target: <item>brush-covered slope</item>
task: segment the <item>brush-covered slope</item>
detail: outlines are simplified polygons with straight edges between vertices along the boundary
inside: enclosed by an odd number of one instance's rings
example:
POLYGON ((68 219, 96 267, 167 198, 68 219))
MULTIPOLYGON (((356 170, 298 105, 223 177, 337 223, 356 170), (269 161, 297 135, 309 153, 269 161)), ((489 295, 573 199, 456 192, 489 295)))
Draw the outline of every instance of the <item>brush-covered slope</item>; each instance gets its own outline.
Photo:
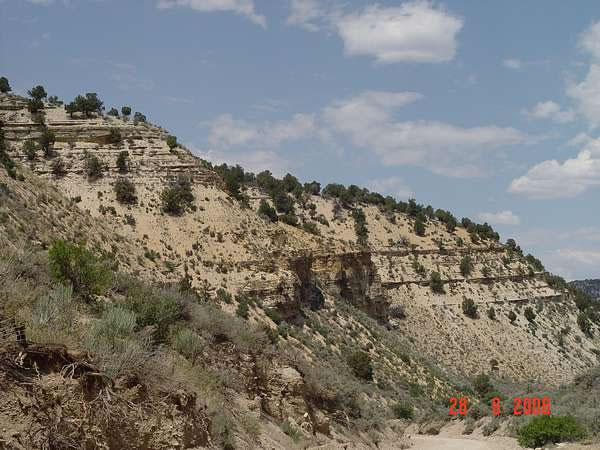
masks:
MULTIPOLYGON (((26 321, 28 334, 41 343, 61 342, 74 351, 87 351, 91 359, 85 363, 119 380, 132 371, 139 378, 121 389, 150 389, 146 412, 177 390, 206 399, 207 414, 183 417, 174 428, 184 435, 188 420, 206 421, 198 443, 259 442, 259 447, 293 447, 290 436, 311 440, 311 446, 334 439, 368 442, 386 436, 398 405, 415 407, 417 415, 427 419, 443 413, 448 396, 469 390, 469 381, 478 373, 490 373, 494 380, 531 381, 558 384, 597 364, 594 316, 585 316, 588 326, 581 326, 581 311, 561 284, 546 275, 537 260, 524 258, 516 244, 502 245, 488 227, 454 226, 448 217, 413 203, 401 204, 354 187, 319 189, 313 182, 303 186, 291 175, 279 181, 266 172, 255 176, 234 168, 212 166, 169 141, 167 131, 148 123, 99 114, 69 116, 63 107, 46 104, 41 113, 31 114, 22 98, 0 95, 0 116, 7 156, 18 165, 13 179, 0 169, 0 230, 2 234, 2 312, 26 321), (65 295, 49 271, 47 248, 54 249, 56 239, 85 242, 86 247, 110 262, 113 277, 91 304, 76 291, 65 295), (124 348, 107 355, 93 331, 111 319, 115 307, 135 324, 122 339, 134 347, 148 350, 149 365, 158 364, 156 374, 147 364, 114 365, 124 348), (62 309, 40 323, 41 299, 65 296, 77 312, 66 320, 62 309), (159 309, 170 304, 178 305, 176 315, 159 309), (153 327, 150 345, 144 326, 153 327)), ((106 438, 107 429, 98 431, 98 443, 106 438)))
POLYGON ((162 280, 180 280, 187 272, 194 287, 213 296, 216 289, 259 294, 289 316, 316 300, 329 304, 333 298, 342 298, 413 339, 421 351, 458 370, 472 373, 488 370, 493 359, 500 374, 520 379, 541 379, 555 383, 565 381, 597 361, 590 345, 576 325, 577 308, 546 282, 545 274, 531 267, 520 254, 494 240, 478 237, 459 225, 451 232, 441 220, 429 219, 422 237, 414 232, 416 217, 368 204, 353 203, 348 205, 329 195, 288 195, 300 226, 271 222, 256 213, 262 200, 272 201, 258 183, 248 183, 245 203, 232 198, 216 171, 181 147, 169 148, 165 130, 152 125, 105 115, 70 118, 62 106, 45 108, 43 125, 36 122, 20 99, 4 97, 1 103, 5 134, 14 159, 51 180, 67 197, 78 199, 77 207, 102 220, 103 226, 123 235, 126 240, 144 250, 145 258, 128 251, 125 265, 136 271, 142 267, 160 272, 162 280), (160 194, 181 173, 191 178, 195 206, 184 214, 172 216, 163 212, 160 194), (28 139, 38 139, 45 127, 54 132, 53 156, 45 159, 40 153, 29 161, 22 148, 28 139), (115 200, 114 184, 124 177, 134 184, 138 202, 124 205, 115 200), (86 177, 86 161, 90 154, 96 156, 104 167, 100 176, 86 177), (359 209, 364 213, 365 243, 358 245, 354 211, 359 209), (478 310, 475 320, 462 314, 463 300, 472 299, 478 310), (440 274, 444 291, 434 292, 429 284, 432 272, 440 274), (558 346, 558 330, 571 327, 573 340, 562 341, 566 348, 558 346), (126 171, 117 169, 118 155, 125 150, 128 154, 126 171), (51 174, 57 159, 64 161, 64 176, 51 174), (523 314, 526 308, 533 308, 536 318, 528 321, 523 314), (470 257, 470 269, 460 271, 464 256, 470 257), (400 306, 407 317, 393 318, 400 306), (488 318, 489 309, 494 308, 495 319, 488 318), (508 317, 513 310, 517 317, 511 321, 508 317), (118 129, 118 138, 110 137, 118 129))

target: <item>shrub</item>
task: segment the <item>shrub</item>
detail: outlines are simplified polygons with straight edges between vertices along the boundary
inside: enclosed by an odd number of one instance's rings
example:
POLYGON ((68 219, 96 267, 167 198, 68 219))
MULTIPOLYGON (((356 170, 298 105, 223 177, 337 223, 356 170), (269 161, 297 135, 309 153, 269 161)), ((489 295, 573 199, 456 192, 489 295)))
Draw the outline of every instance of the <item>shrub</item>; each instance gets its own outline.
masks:
POLYGON ((155 336, 157 340, 164 340, 167 336, 169 327, 176 322, 181 319, 184 309, 184 297, 174 289, 166 289, 142 284, 138 284, 135 288, 129 291, 123 304, 127 309, 135 313, 137 326, 141 328, 148 326, 155 326, 155 336))
POLYGON ((73 292, 72 287, 59 284, 48 293, 40 297, 35 304, 32 310, 32 324, 35 326, 54 326, 65 327, 71 325, 71 321, 73 310, 73 300, 72 296, 73 292))
POLYGON ((294 205, 292 200, 288 194, 282 191, 276 191, 272 197, 273 204, 278 212, 283 214, 294 213, 294 205))
POLYGON ((62 158, 58 158, 52 162, 51 167, 51 172, 57 177, 61 177, 65 175, 66 171, 64 162, 62 158))
POLYGON ((489 319, 494 320, 495 320, 496 316, 495 308, 491 307, 487 310, 487 315, 489 319))
POLYGON ((433 271, 430 276, 430 280, 429 285, 432 291, 433 292, 437 294, 442 294, 445 292, 442 280, 439 273, 435 271, 433 271))
POLYGON ((354 220, 354 225, 355 231, 357 238, 357 243, 362 246, 366 246, 368 243, 368 229, 366 225, 366 218, 364 213, 362 209, 357 208, 352 211, 352 216, 354 220))
POLYGON ((470 298, 464 298, 461 305, 463 313, 468 317, 472 318, 476 318, 477 316, 477 307, 473 300, 470 298))
POLYGON ((216 292, 217 300, 219 302, 230 304, 232 301, 232 295, 224 289, 223 288, 219 288, 216 292))
POLYGON ((507 316, 512 324, 517 318, 517 316, 515 312, 511 310, 508 314, 507 316))
POLYGON ((359 378, 369 381, 373 380, 373 369, 370 356, 365 352, 358 350, 349 355, 347 362, 350 367, 355 375, 359 378))
POLYGON ((461 260, 460 264, 460 268, 461 274, 465 277, 466 277, 471 274, 471 273, 473 269, 473 264, 472 259, 469 255, 465 255, 461 260))
POLYGON ((107 113, 107 115, 117 117, 119 117, 119 113, 117 109, 113 107, 113 108, 109 109, 111 110, 107 113))
POLYGON ((494 390, 489 377, 487 374, 481 373, 474 378, 473 385, 475 390, 477 394, 481 397, 485 396, 485 395, 494 390))
POLYGON ((120 132, 119 128, 113 127, 111 127, 109 131, 108 142, 112 144, 117 144, 121 142, 122 140, 121 132, 120 132))
POLYGON ((310 195, 319 195, 321 189, 321 185, 317 181, 313 181, 309 183, 305 183, 303 188, 306 193, 310 195))
POLYGON ((38 100, 42 100, 42 99, 47 97, 47 94, 43 86, 39 85, 28 91, 28 95, 33 99, 38 100))
POLYGON ((482 434, 485 436, 489 436, 491 435, 499 428, 500 424, 498 418, 494 417, 491 421, 484 426, 482 430, 482 434))
POLYGON ((588 336, 592 336, 592 326, 590 321, 588 317, 585 313, 580 313, 577 318, 577 323, 579 327, 584 334, 588 336))
POLYGON ((524 315, 526 319, 530 322, 534 322, 536 317, 536 316, 532 308, 530 307, 526 307, 524 311, 524 315))
POLYGON ((98 258, 91 252, 81 245, 67 242, 62 240, 58 240, 49 248, 49 263, 52 276, 59 281, 65 281, 71 283, 73 289, 85 299, 90 299, 94 296, 103 294, 105 290, 109 285, 112 278, 112 275, 106 263, 98 258))
POLYGON ((124 173, 128 171, 129 170, 129 166, 128 161, 129 155, 128 151, 124 150, 120 152, 119 153, 116 161, 116 165, 119 171, 119 172, 124 173))
POLYGON ((170 340, 171 346, 178 352, 195 364, 197 358, 202 352, 204 348, 204 341, 202 337, 188 328, 180 328, 178 327, 171 331, 170 340))
POLYGON ((302 437, 302 433, 297 429, 288 421, 283 421, 280 426, 282 431, 291 438, 294 442, 298 443, 301 439, 302 437))
POLYGON ((244 300, 240 300, 237 307, 236 311, 236 315, 244 319, 248 319, 249 313, 249 309, 248 302, 244 300))
POLYGON ((85 173, 90 180, 95 180, 93 179, 102 178, 103 174, 104 167, 100 159, 95 155, 87 153, 85 156, 85 160, 84 167, 85 173))
POLYGON ((131 113, 131 107, 127 106, 123 106, 121 109, 122 116, 123 115, 126 119, 131 113))
POLYGON ((27 140, 24 144, 23 149, 26 156, 29 161, 30 159, 30 161, 35 159, 37 155, 37 146, 34 140, 27 140))
POLYGON ((177 182, 163 190, 160 195, 163 211, 169 214, 176 215, 180 215, 184 212, 186 208, 191 207, 194 200, 194 196, 192 192, 191 182, 189 178, 184 176, 179 176, 177 182))
POLYGON ((117 201, 121 203, 128 204, 133 204, 137 202, 137 199, 135 185, 129 180, 124 178, 120 178, 115 182, 114 189, 116 196, 117 201))
POLYGON ((0 92, 5 93, 7 93, 11 91, 12 90, 9 84, 9 82, 7 78, 3 76, 4 77, 0 77, 0 92))
POLYGON ((29 99, 27 102, 27 107, 29 112, 33 114, 37 113, 44 108, 44 105, 42 100, 36 99, 29 99))
POLYGON ((539 416, 517 430, 518 437, 518 441, 521 446, 533 448, 537 447, 541 447, 549 443, 556 443, 564 441, 572 441, 580 439, 585 436, 585 429, 571 416, 539 416))
POLYGON ((538 259, 529 253, 525 258, 529 265, 534 269, 539 272, 541 272, 545 270, 544 266, 543 265, 539 259, 538 259))
POLYGON ((403 419, 412 420, 414 417, 414 407, 407 403, 397 403, 392 406, 392 411, 395 417, 399 419, 403 419))
POLYGON ((51 146, 55 143, 55 133, 48 129, 49 128, 44 128, 39 143, 44 153, 44 157, 50 157, 52 154, 52 150, 51 146))
POLYGON ((423 221, 419 219, 416 219, 414 225, 414 232, 419 236, 424 236, 425 234, 426 229, 425 225, 423 221))
POLYGON ((147 120, 145 115, 139 112, 135 112, 134 115, 134 124, 142 123, 146 123, 147 120))
POLYGON ((302 227, 302 229, 306 232, 314 235, 318 235, 320 234, 316 224, 313 222, 303 222, 302 227))
POLYGON ((120 307, 112 306, 104 311, 101 318, 92 324, 89 328, 89 332, 84 338, 83 345, 93 356, 95 362, 106 375, 114 379, 125 374, 141 372, 153 355, 152 344, 151 340, 146 333, 135 333, 136 317, 132 312, 120 307))
POLYGON ((175 136, 171 135, 170 134, 167 138, 166 142, 168 146, 171 151, 178 146, 177 139, 175 136))
POLYGON ((272 222, 276 222, 278 219, 277 214, 274 208, 270 206, 268 202, 267 201, 263 199, 260 203, 258 211, 258 214, 268 219, 272 222))

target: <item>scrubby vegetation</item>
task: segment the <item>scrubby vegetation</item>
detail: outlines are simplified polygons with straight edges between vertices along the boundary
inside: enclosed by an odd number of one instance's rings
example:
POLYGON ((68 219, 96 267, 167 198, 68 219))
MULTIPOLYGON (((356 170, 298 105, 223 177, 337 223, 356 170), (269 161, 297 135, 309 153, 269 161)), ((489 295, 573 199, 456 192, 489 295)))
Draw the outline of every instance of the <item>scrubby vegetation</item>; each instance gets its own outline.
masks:
POLYGON ((172 215, 182 215, 187 208, 191 207, 194 201, 194 197, 192 190, 190 178, 182 175, 178 177, 177 181, 170 186, 165 188, 160 195, 163 211, 172 215))
POLYGON ((518 441, 521 446, 532 448, 541 447, 549 443, 554 443, 577 440, 582 438, 585 434, 584 430, 573 417, 569 416, 560 417, 554 416, 542 416, 534 418, 526 425, 519 428, 518 433, 518 441))
POLYGON ((117 201, 121 203, 128 204, 133 204, 137 202, 137 199, 135 185, 129 180, 125 178, 120 178, 115 182, 114 189, 116 196, 117 201))
POLYGON ((94 296, 103 294, 109 285, 112 276, 110 271, 110 267, 107 261, 97 257, 82 245, 70 243, 63 240, 57 240, 48 251, 48 255, 51 275, 58 281, 70 283, 75 291, 87 300, 92 299, 94 296))

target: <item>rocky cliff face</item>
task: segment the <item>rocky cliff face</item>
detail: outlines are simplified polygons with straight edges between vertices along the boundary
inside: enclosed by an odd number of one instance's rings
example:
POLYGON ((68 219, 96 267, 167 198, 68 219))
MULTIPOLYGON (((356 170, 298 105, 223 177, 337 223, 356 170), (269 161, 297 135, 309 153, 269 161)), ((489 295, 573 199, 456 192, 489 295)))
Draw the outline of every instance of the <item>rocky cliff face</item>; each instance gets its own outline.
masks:
POLYGON ((401 335, 410 338, 422 353, 459 372, 471 374, 492 369, 503 376, 524 380, 539 379, 554 383, 567 381, 581 370, 597 362, 590 342, 578 330, 574 305, 546 283, 543 273, 535 273, 523 259, 499 243, 483 239, 475 242, 463 227, 449 233, 438 220, 430 220, 424 237, 413 234, 414 219, 404 214, 383 215, 376 206, 362 205, 368 229, 368 247, 358 246, 350 210, 334 211, 333 200, 313 195, 307 200, 314 208, 296 207, 300 220, 310 221, 314 211, 325 219, 315 223, 316 235, 282 223, 271 224, 255 213, 264 192, 251 192, 249 209, 223 192, 221 178, 188 151, 180 147, 171 151, 166 144, 167 131, 149 124, 134 124, 114 117, 70 118, 61 107, 47 107, 43 125, 55 132, 54 157, 45 159, 40 153, 31 161, 23 153, 24 140, 38 138, 43 127, 32 118, 18 98, 0 97, 0 113, 11 156, 34 173, 49 180, 68 197, 81 199, 77 207, 101 221, 108 230, 121 236, 133 247, 126 253, 117 251, 126 270, 166 281, 177 281, 188 273, 195 289, 213 297, 218 289, 260 296, 268 307, 277 307, 285 318, 302 327, 305 310, 314 312, 326 323, 337 320, 326 315, 341 300, 401 335), (196 210, 177 218, 161 213, 159 193, 171 179, 182 173, 193 177, 196 210), (116 202, 112 188, 119 177, 128 177, 137 187, 138 204, 125 206, 116 202), (90 181, 84 175, 83 162, 85 153, 96 155, 106 166, 102 177, 90 181), (479 317, 472 319, 463 315, 461 304, 466 298, 475 301, 479 317), (116 166, 117 155, 124 150, 129 153, 129 172, 120 174, 116 166), (56 178, 50 171, 55 158, 63 158, 67 174, 56 178), (440 274, 444 292, 433 292, 428 282, 433 271, 440 274), (473 269, 468 276, 461 275, 460 261, 467 254, 473 259, 473 269), (110 128, 119 129, 121 141, 109 144, 110 128), (522 315, 526 307, 534 309, 536 317, 532 322, 522 315), (567 327, 571 330, 565 339, 558 340, 558 329, 567 327), (507 317, 511 310, 518 316, 514 321, 507 317))

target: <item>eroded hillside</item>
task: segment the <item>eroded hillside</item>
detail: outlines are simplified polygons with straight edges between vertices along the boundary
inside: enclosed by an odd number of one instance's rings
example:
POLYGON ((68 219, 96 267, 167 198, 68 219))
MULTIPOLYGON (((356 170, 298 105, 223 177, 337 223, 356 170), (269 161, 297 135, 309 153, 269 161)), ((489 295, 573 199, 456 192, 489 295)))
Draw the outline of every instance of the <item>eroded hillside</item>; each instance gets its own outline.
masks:
MULTIPOLYGON (((373 431, 372 424, 388 417, 396 402, 409 402, 428 415, 445 405, 449 396, 465 388, 463 382, 479 373, 491 373, 495 379, 563 384, 599 362, 591 336, 597 325, 584 333, 578 323, 579 310, 570 297, 555 284, 550 287, 546 273, 517 251, 484 233, 470 232, 463 226, 450 226, 438 217, 353 199, 347 200, 310 186, 294 187, 275 197, 256 176, 232 186, 228 173, 201 160, 182 147, 167 144, 168 132, 147 122, 100 114, 68 114, 62 106, 46 104, 42 113, 31 114, 22 98, 4 95, 0 97, 0 115, 8 155, 19 165, 16 180, 0 171, 0 225, 4 244, 19 260, 24 243, 44 250, 58 238, 84 242, 118 262, 118 271, 152 282, 190 285, 199 304, 214 304, 251 328, 262 330, 258 343, 265 351, 258 354, 237 334, 220 342, 219 333, 211 334, 212 346, 203 350, 202 362, 209 368, 223 364, 240 380, 235 390, 236 411, 261 411, 280 423, 309 424, 310 431, 332 436, 336 426, 373 431), (194 199, 179 211, 166 212, 164 189, 187 184, 194 199), (343 361, 361 351, 371 360, 370 374, 355 375, 343 361), (118 201, 115 187, 126 179, 135 190, 127 201, 118 201), (45 149, 37 143, 48 130, 54 135, 45 149), (276 206, 278 218, 264 213, 265 207, 276 206), (465 315, 464 303, 472 300, 472 311, 465 315), (349 404, 341 397, 353 397, 349 404)), ((129 292, 115 284, 104 296, 107 302, 119 303, 129 292)), ((194 314, 203 315, 192 300, 185 317, 199 330, 194 314)), ((31 303, 50 286, 49 282, 29 291, 31 303)), ((280 436, 261 444, 287 446, 280 436)), ((85 310, 77 323, 83 326, 90 320, 85 310)), ((3 291, 6 300, 15 295, 16 288, 3 291)), ((250 440, 248 428, 237 438, 250 440)), ((201 439, 211 440, 209 431, 201 439)))

